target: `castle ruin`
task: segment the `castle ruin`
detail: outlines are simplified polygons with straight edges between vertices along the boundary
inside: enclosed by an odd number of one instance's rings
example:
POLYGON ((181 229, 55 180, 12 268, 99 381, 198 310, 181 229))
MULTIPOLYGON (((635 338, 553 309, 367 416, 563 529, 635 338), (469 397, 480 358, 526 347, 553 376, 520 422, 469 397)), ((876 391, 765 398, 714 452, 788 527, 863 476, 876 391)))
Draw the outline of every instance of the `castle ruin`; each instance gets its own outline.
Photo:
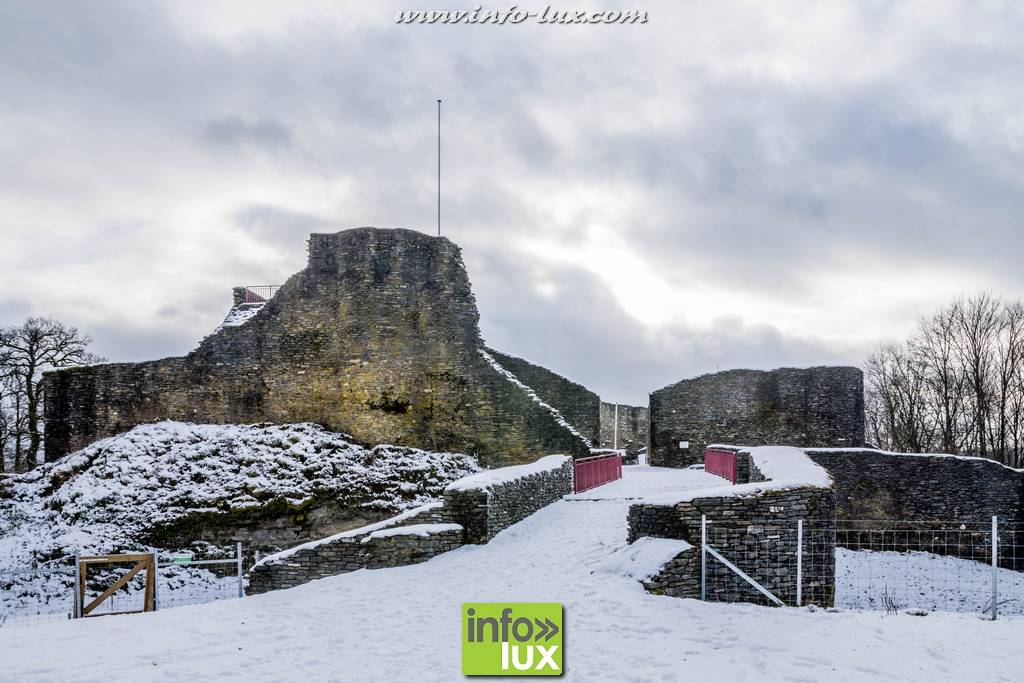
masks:
POLYGON ((704 449, 710 444, 814 446, 858 447, 864 445, 864 396, 862 371, 853 367, 814 367, 805 369, 783 368, 769 371, 749 370, 730 370, 681 381, 650 393, 650 444, 648 460, 651 465, 682 467, 703 462, 704 449))
POLYGON ((228 321, 186 356, 138 363, 115 363, 50 372, 46 377, 46 457, 51 460, 139 424, 164 419, 202 423, 315 422, 369 444, 387 443, 476 454, 484 465, 497 466, 533 460, 546 453, 586 454, 600 436, 599 396, 539 366, 486 349, 478 328, 479 316, 459 248, 449 240, 409 230, 366 228, 309 236, 307 267, 290 278, 264 304, 261 297, 238 297, 228 321))

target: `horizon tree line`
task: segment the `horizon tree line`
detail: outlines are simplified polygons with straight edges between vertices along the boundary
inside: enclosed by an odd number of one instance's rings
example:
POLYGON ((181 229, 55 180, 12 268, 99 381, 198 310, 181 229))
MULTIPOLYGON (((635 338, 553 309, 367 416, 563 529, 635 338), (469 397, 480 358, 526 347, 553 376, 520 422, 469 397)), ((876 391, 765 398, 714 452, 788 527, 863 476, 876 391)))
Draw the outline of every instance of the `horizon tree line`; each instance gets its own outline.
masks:
POLYGON ((883 450, 917 453, 936 452, 989 458, 1013 467, 1024 467, 1024 304, 1019 300, 1005 300, 987 292, 971 297, 960 296, 928 316, 921 317, 914 332, 904 342, 882 344, 865 363, 865 409, 867 440, 883 450))

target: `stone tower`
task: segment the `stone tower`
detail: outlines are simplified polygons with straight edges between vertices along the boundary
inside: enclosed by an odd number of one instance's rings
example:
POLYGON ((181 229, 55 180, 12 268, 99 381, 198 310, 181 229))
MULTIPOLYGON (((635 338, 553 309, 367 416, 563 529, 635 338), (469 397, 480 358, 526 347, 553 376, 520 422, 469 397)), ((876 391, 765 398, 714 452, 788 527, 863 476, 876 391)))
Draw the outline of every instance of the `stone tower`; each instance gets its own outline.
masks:
POLYGON ((271 299, 242 324, 221 327, 187 356, 140 363, 117 363, 53 372, 46 376, 46 453, 51 459, 144 422, 165 419, 210 423, 313 422, 347 433, 365 444, 389 443, 477 454, 485 464, 501 465, 524 461, 552 452, 586 453, 589 439, 596 439, 599 397, 538 366, 530 366, 561 392, 557 402, 541 401, 488 362, 478 328, 478 313, 459 247, 446 239, 408 230, 359 228, 331 234, 312 234, 308 241, 308 266, 288 280, 271 299), (579 431, 565 426, 576 422, 587 425, 579 431))

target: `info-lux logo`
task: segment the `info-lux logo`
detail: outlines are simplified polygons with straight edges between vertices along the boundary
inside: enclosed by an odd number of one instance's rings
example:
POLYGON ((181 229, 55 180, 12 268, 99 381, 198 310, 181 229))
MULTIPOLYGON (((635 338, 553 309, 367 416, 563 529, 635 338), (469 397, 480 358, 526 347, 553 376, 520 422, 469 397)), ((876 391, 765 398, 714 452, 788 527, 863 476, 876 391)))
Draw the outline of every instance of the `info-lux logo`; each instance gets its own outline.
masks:
POLYGON ((562 605, 558 603, 462 603, 462 671, 464 675, 522 676, 561 675, 563 671, 563 653, 562 605))

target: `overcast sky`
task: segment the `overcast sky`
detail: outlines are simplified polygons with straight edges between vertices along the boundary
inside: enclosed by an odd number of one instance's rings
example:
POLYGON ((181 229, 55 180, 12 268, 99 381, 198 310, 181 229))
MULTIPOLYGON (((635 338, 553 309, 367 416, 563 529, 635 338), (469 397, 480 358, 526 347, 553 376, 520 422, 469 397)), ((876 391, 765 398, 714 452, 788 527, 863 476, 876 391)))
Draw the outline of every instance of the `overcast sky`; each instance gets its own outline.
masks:
POLYGON ((17 323, 29 314, 54 315, 93 335, 97 352, 115 361, 185 354, 224 317, 233 285, 279 283, 305 265, 305 235, 365 225, 435 230, 435 99, 444 98, 443 231, 463 248, 488 345, 540 363, 587 385, 607 399, 645 404, 648 391, 688 376, 725 368, 860 362, 874 343, 905 336, 916 318, 959 293, 988 289, 1012 297, 1024 291, 1024 106, 1024 14, 1017 3, 871 2, 568 3, 557 7, 646 9, 648 24, 623 26, 479 25, 395 25, 396 9, 470 9, 450 2, 201 2, 2 2, 0 15, 0 324, 17 323))

